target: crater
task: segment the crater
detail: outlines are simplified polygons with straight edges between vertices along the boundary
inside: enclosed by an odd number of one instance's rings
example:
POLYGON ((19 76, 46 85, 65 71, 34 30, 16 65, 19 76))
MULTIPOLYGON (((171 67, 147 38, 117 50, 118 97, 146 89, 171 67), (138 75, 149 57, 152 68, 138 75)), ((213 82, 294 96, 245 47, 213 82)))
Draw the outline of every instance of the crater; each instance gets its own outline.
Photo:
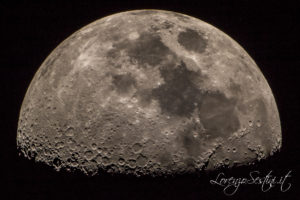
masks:
POLYGON ((206 40, 196 31, 192 29, 187 29, 183 32, 180 32, 178 36, 178 43, 182 46, 187 50, 189 51, 193 51, 197 53, 202 53, 205 51, 207 44, 206 40))
POLYGON ((260 139, 262 144, 264 145, 264 149, 266 154, 269 155, 272 148, 272 143, 271 138, 267 136, 270 132, 272 132, 271 128, 268 122, 268 111, 263 99, 256 99, 255 104, 254 104, 256 108, 255 109, 256 119, 254 120, 259 121, 260 126, 256 128, 255 132, 258 138, 259 139, 260 139))

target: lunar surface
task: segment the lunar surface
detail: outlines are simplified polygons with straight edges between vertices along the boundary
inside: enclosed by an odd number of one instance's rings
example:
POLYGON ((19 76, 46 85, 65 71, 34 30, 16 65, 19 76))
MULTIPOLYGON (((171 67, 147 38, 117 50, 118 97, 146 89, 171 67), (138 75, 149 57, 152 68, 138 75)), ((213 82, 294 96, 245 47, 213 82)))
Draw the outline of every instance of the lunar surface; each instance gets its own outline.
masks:
POLYGON ((198 19, 179 13, 157 10, 138 10, 114 14, 91 23, 73 34, 59 45, 45 60, 34 77, 26 93, 20 112, 17 137, 17 147, 24 156, 49 165, 58 170, 78 170, 88 175, 104 173, 142 175, 170 175, 186 173, 195 173, 227 167, 246 165, 268 157, 281 148, 281 129, 278 111, 272 92, 265 78, 255 63, 240 45, 220 30, 198 19))

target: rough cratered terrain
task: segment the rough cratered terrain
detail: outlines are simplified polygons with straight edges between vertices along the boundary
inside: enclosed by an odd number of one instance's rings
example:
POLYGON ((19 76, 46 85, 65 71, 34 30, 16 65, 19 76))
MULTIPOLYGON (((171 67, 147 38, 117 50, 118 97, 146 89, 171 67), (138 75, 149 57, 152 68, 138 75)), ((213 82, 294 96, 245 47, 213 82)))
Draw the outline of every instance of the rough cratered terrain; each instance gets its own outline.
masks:
POLYGON ((78 169, 87 174, 97 174, 98 170, 113 173, 144 175, 153 175, 186 173, 217 169, 221 166, 245 165, 267 157, 281 148, 281 130, 278 112, 271 90, 262 74, 254 62, 244 50, 223 32, 200 20, 178 13, 154 10, 138 10, 111 15, 82 28, 67 39, 52 52, 39 69, 31 83, 21 107, 17 138, 17 146, 25 156, 48 164, 58 169, 78 169))

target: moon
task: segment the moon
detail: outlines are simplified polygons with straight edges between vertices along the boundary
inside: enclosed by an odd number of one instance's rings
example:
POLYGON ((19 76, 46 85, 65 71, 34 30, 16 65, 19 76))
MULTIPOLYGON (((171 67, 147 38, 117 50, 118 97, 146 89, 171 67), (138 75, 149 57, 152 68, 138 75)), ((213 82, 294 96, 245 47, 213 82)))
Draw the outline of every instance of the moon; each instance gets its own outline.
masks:
POLYGON ((220 30, 196 18, 175 12, 159 10, 134 10, 111 15, 96 21, 82 28, 63 41, 44 61, 35 75, 27 91, 20 111, 17 136, 17 147, 25 157, 52 166, 57 170, 65 169, 69 171, 78 170, 88 175, 107 173, 137 175, 173 175, 185 173, 195 173, 229 167, 247 165, 270 156, 281 148, 282 139, 279 115, 274 97, 266 80, 254 61, 240 45, 220 30))

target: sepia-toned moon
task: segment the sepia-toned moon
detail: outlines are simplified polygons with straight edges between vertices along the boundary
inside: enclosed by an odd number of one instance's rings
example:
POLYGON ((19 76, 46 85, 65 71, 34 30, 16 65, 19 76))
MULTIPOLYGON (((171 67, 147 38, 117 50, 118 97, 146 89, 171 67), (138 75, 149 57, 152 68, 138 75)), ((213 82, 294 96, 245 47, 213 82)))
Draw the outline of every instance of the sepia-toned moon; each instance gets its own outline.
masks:
POLYGON ((265 78, 255 63, 242 47, 220 30, 198 19, 180 13, 158 10, 138 10, 114 14, 91 23, 73 34, 59 45, 45 60, 34 77, 28 89, 20 112, 17 137, 17 146, 24 156, 48 164, 58 170, 79 170, 88 175, 95 175, 103 172, 108 173, 142 175, 161 175, 191 173, 249 164, 268 157, 280 149, 282 140, 279 115, 272 92, 265 78))

